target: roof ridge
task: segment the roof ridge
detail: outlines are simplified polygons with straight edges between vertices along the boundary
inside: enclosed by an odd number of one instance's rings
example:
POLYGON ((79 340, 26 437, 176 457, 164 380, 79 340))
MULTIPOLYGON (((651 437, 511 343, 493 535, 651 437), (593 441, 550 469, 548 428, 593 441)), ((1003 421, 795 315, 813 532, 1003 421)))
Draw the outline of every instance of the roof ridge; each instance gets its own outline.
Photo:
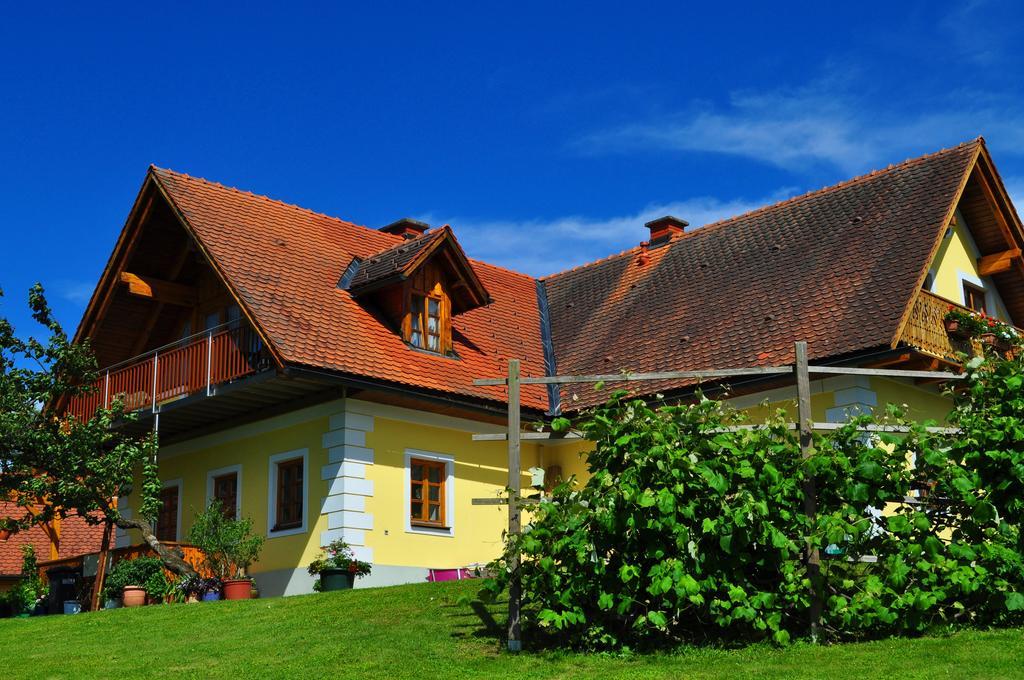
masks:
MULTIPOLYGON (((942 149, 868 172, 840 182, 795 196, 706 224, 675 237, 672 241, 680 241, 713 229, 717 229, 734 222, 769 211, 791 205, 868 181, 911 166, 922 163, 940 155, 952 152, 973 145, 985 145, 984 138, 980 136, 971 140, 963 142, 955 146, 942 149)), ((542 277, 540 280, 549 280, 562 275, 602 263, 638 250, 639 246, 633 248, 542 277)))
POLYGON ((539 281, 548 281, 560 276, 579 270, 584 269, 635 253, 640 251, 643 245, 641 244, 616 253, 611 254, 573 267, 538 278, 539 281))
POLYGON ((162 168, 151 163, 149 169, 173 175, 200 182, 216 188, 223 189, 235 193, 259 199, 266 202, 298 210, 311 215, 337 221, 347 225, 367 230, 367 231, 387 236, 391 235, 374 228, 352 222, 342 218, 313 210, 297 204, 273 198, 263 194, 258 194, 248 190, 242 189, 204 178, 191 175, 168 168, 162 168))

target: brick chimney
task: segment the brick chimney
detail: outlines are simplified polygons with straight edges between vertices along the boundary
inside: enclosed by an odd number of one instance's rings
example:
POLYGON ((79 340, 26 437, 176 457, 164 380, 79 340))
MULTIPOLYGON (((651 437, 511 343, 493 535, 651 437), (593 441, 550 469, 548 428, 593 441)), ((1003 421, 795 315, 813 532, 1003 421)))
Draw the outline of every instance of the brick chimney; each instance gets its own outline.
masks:
POLYGON ((421 235, 429 229, 429 225, 423 222, 411 218, 405 217, 378 229, 381 231, 387 233, 401 236, 407 239, 415 238, 421 235))
POLYGON ((650 236, 649 240, 651 247, 656 246, 661 244, 677 234, 682 234, 689 223, 686 221, 673 216, 664 216, 646 223, 645 225, 650 231, 650 236))

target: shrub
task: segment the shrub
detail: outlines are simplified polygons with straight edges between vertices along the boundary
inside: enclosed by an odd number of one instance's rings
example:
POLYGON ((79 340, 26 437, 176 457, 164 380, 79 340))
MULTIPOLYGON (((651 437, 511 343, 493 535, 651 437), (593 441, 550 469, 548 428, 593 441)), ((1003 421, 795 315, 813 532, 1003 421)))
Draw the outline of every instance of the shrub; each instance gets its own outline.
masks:
POLYGON ((122 597, 123 589, 127 586, 136 586, 144 588, 148 596, 155 600, 162 600, 166 594, 168 581, 162 561, 156 557, 139 557, 132 559, 123 559, 118 561, 106 576, 103 594, 106 599, 118 599, 122 597))
POLYGON ((21 578, 11 589, 4 593, 0 593, 0 615, 15 615, 32 613, 36 606, 47 599, 49 592, 48 586, 44 585, 39 574, 38 563, 34 546, 30 544, 26 544, 21 547, 22 555, 21 578))
POLYGON ((226 516, 219 501, 215 500, 204 510, 197 515, 188 535, 188 541, 203 551, 207 565, 215 576, 222 580, 244 577, 246 569, 259 558, 264 542, 264 537, 252 534, 252 522, 250 518, 232 519, 226 516))
POLYGON ((884 420, 909 426, 910 434, 868 437, 857 428, 877 421, 865 416, 814 440, 812 455, 804 461, 794 432, 786 427, 782 412, 755 430, 721 431, 743 419, 720 403, 704 399, 693 405, 653 407, 619 392, 574 423, 595 444, 587 459, 591 477, 579 488, 571 481, 561 484, 531 514, 522 535, 508 537, 505 556, 490 567, 497 576, 484 585, 491 596, 508 586, 510 555, 520 552, 524 625, 539 642, 591 649, 656 646, 677 642, 773 640, 780 644, 811 634, 811 602, 816 598, 824 604, 817 625, 824 639, 840 640, 920 633, 937 627, 1014 623, 1024 619, 1024 574, 1019 527, 1024 517, 1024 407, 1020 362, 991 357, 971 361, 967 391, 958 396, 952 420, 965 430, 955 441, 904 421, 898 408, 890 408, 884 420), (817 510, 813 518, 804 514, 804 481, 812 474, 817 482, 817 510), (820 574, 809 572, 805 557, 808 546, 822 554, 820 574))

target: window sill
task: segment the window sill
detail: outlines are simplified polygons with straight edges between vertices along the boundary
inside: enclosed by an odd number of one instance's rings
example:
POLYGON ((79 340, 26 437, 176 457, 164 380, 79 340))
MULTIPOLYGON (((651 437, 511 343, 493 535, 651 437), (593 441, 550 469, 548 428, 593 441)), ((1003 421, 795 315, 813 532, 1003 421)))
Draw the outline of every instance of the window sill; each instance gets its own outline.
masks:
POLYGON ((449 526, 444 526, 429 524, 408 522, 406 529, 406 533, 446 537, 452 537, 454 534, 453 528, 449 526))
POLYGON ((288 525, 280 528, 276 527, 271 529, 267 532, 268 538, 272 538, 295 535, 307 533, 306 526, 299 524, 301 525, 288 525))

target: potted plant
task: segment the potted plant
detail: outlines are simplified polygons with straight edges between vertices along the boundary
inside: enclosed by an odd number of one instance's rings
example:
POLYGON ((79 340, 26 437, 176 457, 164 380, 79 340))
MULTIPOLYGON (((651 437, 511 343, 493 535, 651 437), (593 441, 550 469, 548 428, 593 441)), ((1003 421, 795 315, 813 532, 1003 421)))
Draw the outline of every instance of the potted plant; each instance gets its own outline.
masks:
POLYGON ((148 597, 154 601, 163 599, 167 589, 167 580, 161 560, 155 557, 140 557, 138 558, 118 561, 107 576, 104 591, 108 600, 121 596, 124 607, 136 607, 144 605, 148 597))
POLYGON ((955 338, 964 339, 968 338, 978 333, 981 329, 981 325, 977 315, 968 311, 951 305, 945 315, 943 320, 945 329, 948 335, 955 338))
POLYGON ((991 347, 998 352, 1005 352, 1009 351, 1018 339, 1018 335, 1015 329, 1009 325, 997 319, 988 316, 982 313, 979 319, 980 328, 979 339, 985 344, 991 347))
POLYGON ((353 588, 355 578, 370 575, 372 564, 356 559, 352 549, 347 543, 339 539, 322 548, 320 555, 308 566, 308 573, 318 578, 314 584, 314 590, 326 592, 353 588))
POLYGON ((222 592, 225 600, 249 599, 251 595, 252 580, 246 577, 246 569, 257 560, 264 544, 264 537, 252 534, 252 519, 232 519, 226 516, 219 501, 214 500, 204 511, 198 513, 188 535, 188 540, 204 553, 205 561, 210 571, 223 585, 222 592))

